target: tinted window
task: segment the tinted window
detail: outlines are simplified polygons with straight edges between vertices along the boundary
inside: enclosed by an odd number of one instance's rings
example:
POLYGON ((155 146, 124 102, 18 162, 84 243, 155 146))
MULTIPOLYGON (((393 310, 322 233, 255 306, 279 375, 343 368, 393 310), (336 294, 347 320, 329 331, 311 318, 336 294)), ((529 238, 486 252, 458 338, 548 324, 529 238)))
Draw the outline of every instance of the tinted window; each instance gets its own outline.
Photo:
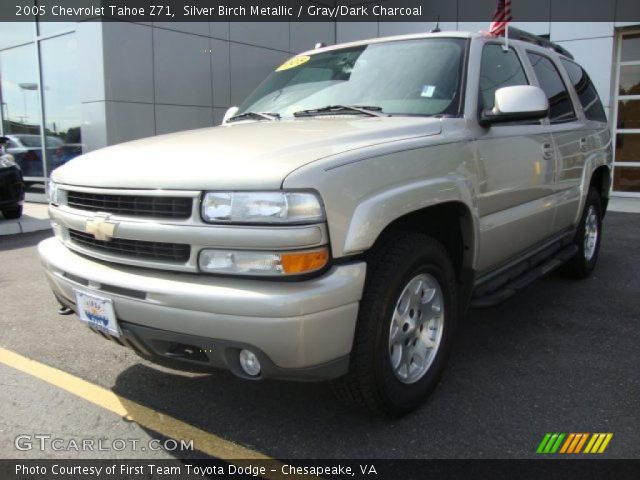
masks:
POLYGON ((595 88, 586 72, 578 65, 564 59, 560 59, 563 64, 574 87, 578 95, 586 117, 590 120, 605 122, 607 121, 604 109, 595 88))
POLYGON ((554 63, 547 57, 530 52, 528 52, 528 56, 532 64, 541 87, 547 96, 550 108, 549 117, 551 123, 560 123, 575 120, 576 118, 571 99, 564 83, 554 63))
POLYGON ((492 109, 494 105, 495 93, 496 90, 503 87, 519 85, 527 85, 528 83, 525 73, 517 56, 513 50, 504 51, 501 45, 488 44, 484 46, 482 57, 480 77, 480 93, 479 97, 481 105, 481 109, 492 109))

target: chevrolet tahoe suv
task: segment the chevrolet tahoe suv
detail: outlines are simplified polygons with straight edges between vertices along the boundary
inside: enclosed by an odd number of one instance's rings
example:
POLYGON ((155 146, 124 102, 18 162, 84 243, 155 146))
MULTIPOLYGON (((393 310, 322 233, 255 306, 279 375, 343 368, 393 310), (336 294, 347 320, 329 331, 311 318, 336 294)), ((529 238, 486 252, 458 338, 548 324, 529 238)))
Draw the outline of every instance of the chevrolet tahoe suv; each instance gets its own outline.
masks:
POLYGON ((276 68, 239 107, 232 107, 220 126, 158 136, 90 152, 53 171, 50 187, 50 215, 55 236, 39 244, 40 257, 62 313, 75 312, 91 329, 153 361, 182 368, 224 368, 245 379, 331 380, 337 394, 383 416, 403 415, 422 404, 441 376, 457 325, 468 306, 492 306, 558 266, 577 278, 587 277, 596 266, 610 187, 612 150, 606 115, 590 78, 565 49, 513 28, 508 41, 481 33, 431 33, 375 39, 319 48, 300 54, 276 68))

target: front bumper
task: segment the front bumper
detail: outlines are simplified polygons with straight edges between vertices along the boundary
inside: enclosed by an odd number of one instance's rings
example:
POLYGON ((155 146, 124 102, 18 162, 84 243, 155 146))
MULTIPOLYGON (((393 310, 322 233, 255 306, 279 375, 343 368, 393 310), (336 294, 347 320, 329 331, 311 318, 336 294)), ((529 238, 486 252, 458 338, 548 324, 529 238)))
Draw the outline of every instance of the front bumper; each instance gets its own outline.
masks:
POLYGON ((333 378, 346 373, 366 270, 365 262, 356 262, 333 267, 320 277, 300 282, 287 282, 218 277, 205 275, 153 270, 99 262, 70 251, 56 237, 41 241, 38 247, 41 260, 54 293, 60 302, 75 310, 75 289, 113 300, 115 312, 123 333, 122 342, 151 358, 186 364, 227 368, 240 376, 244 376, 237 363, 237 352, 242 348, 250 348, 257 354, 263 366, 261 377, 313 379, 333 378), (185 348, 198 354, 184 355, 185 348))

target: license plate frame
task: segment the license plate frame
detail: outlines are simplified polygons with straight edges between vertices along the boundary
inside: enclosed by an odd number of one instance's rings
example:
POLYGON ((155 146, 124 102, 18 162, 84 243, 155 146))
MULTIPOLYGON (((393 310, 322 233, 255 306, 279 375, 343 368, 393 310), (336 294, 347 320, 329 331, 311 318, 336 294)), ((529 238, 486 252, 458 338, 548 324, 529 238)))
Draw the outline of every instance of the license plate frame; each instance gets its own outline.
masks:
POLYGON ((74 289, 79 320, 86 325, 106 333, 115 337, 121 337, 121 332, 117 320, 113 303, 111 299, 74 289))

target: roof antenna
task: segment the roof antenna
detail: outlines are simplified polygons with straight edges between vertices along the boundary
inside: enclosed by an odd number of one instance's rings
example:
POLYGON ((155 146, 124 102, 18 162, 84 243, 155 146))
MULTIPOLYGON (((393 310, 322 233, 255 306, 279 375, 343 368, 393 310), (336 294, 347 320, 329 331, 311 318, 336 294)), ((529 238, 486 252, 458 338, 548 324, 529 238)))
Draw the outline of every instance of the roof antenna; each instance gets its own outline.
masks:
POLYGON ((435 28, 431 29, 429 33, 440 33, 441 31, 441 29, 439 27, 439 20, 440 16, 438 16, 437 19, 436 23, 435 28))

